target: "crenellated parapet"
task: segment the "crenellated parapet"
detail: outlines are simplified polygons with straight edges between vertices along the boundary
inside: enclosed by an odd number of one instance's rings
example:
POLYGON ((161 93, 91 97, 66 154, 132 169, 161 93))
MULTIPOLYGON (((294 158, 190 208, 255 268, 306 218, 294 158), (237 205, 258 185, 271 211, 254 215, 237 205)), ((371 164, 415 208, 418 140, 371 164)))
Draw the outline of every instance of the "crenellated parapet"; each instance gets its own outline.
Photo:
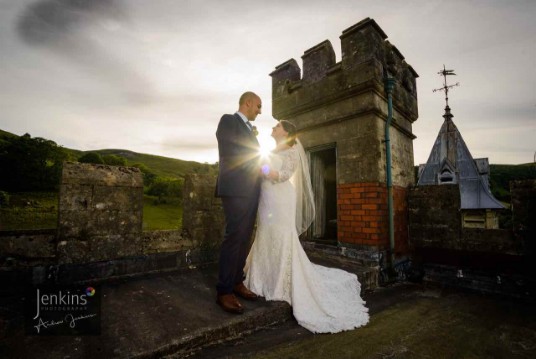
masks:
MULTIPOLYGON (((278 119, 292 118, 304 111, 310 111, 320 106, 329 105, 336 98, 353 96, 366 90, 376 91, 380 96, 384 96, 384 78, 388 75, 394 77, 396 82, 393 95, 394 107, 411 123, 418 118, 416 79, 418 75, 410 65, 406 63, 404 57, 396 47, 386 40, 387 36, 373 19, 367 18, 343 31, 341 37, 342 60, 337 63, 331 43, 327 40, 305 51, 303 57, 303 76, 300 76, 300 68, 294 58, 280 65, 271 73, 272 81, 273 116, 278 119)), ((379 103, 370 103, 379 111, 386 112, 379 103)))
POLYGON ((276 70, 271 73, 273 88, 273 97, 278 97, 283 96, 287 92, 290 84, 295 84, 300 82, 301 76, 301 70, 295 59, 290 59, 284 63, 276 66, 276 70))
POLYGON ((303 78, 302 83, 311 83, 319 81, 326 77, 329 71, 335 64, 335 53, 330 42, 327 40, 304 52, 302 58, 304 66, 303 78))

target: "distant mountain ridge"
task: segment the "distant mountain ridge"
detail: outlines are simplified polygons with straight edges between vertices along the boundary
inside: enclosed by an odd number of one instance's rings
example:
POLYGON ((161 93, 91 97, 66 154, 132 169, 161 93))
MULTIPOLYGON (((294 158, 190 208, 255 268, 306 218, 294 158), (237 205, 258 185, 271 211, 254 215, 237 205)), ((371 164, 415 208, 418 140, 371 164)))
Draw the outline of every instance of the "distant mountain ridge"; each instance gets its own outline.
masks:
MULTIPOLYGON (((124 157, 127 161, 127 165, 132 165, 141 163, 148 167, 153 173, 160 177, 179 178, 183 178, 187 173, 198 172, 206 172, 210 170, 214 170, 214 165, 192 161, 188 161, 160 156, 148 154, 139 153, 123 149, 105 149, 90 151, 82 151, 63 147, 65 151, 71 154, 71 158, 79 158, 84 154, 91 152, 99 153, 101 156, 108 155, 114 155, 124 157)), ((490 164, 490 180, 492 192, 497 199, 504 201, 509 201, 509 180, 536 179, 536 163, 529 163, 516 165, 490 164)), ((0 130, 0 145, 20 136, 16 135, 6 131, 0 130)), ((414 172, 417 173, 417 165, 414 172)))
MULTIPOLYGON (((209 167, 214 166, 209 164, 204 164, 194 161, 188 161, 149 154, 139 153, 133 151, 122 149, 106 149, 87 151, 83 151, 62 147, 67 152, 74 158, 79 158, 84 154, 92 152, 98 153, 102 156, 107 155, 114 155, 122 157, 127 160, 127 165, 133 165, 139 163, 143 164, 149 168, 153 173, 160 177, 178 178, 182 178, 188 173, 204 171, 209 167)), ((16 138, 21 137, 11 133, 0 129, 0 145, 16 138)))
POLYGON ((82 154, 92 152, 98 153, 102 156, 107 155, 114 155, 122 157, 127 160, 127 165, 132 165, 138 163, 142 163, 158 176, 161 177, 180 178, 189 173, 201 171, 212 165, 204 164, 194 161, 188 161, 149 154, 139 153, 133 151, 122 149, 100 149, 102 150, 80 152, 82 154))
POLYGON ((12 139, 15 138, 20 137, 16 135, 6 131, 4 131, 0 129, 0 145, 3 143, 7 142, 12 139))

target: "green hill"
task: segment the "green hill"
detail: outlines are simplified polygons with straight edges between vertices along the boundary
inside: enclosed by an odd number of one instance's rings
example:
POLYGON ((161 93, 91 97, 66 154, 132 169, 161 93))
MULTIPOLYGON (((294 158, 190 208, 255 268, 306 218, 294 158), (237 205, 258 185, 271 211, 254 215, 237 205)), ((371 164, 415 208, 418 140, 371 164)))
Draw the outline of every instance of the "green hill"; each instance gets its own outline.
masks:
POLYGON ((4 131, 0 129, 0 139, 4 139, 4 138, 8 139, 10 138, 14 138, 18 137, 18 136, 9 132, 5 131, 4 131))
MULTIPOLYGON (((213 165, 199 163, 194 161, 188 161, 149 154, 137 153, 132 151, 121 149, 104 149, 92 151, 83 151, 62 147, 68 153, 70 158, 76 159, 87 153, 92 152, 98 153, 102 156, 107 155, 114 155, 122 157, 127 160, 127 165, 132 165, 140 163, 145 165, 155 174, 160 177, 179 178, 184 177, 186 173, 205 171, 213 165)), ((13 139, 20 137, 7 131, 0 130, 0 144, 8 142, 13 139)))
POLYGON ((81 152, 81 155, 88 152, 94 152, 98 153, 102 156, 107 155, 114 155, 122 157, 127 160, 127 165, 133 165, 139 163, 146 165, 150 170, 160 177, 164 177, 177 178, 184 177, 185 174, 204 170, 211 165, 208 165, 193 161, 188 161, 149 154, 137 153, 132 151, 120 149, 104 149, 100 150, 81 152))
POLYGON ((15 138, 19 136, 16 135, 2 130, 0 130, 0 145, 1 145, 10 141, 10 140, 15 138))
POLYGON ((511 165, 496 165, 490 164, 490 185, 492 192, 497 199, 507 202, 510 202, 510 191, 509 182, 513 180, 536 179, 536 163, 527 163, 529 164, 511 165))
MULTIPOLYGON (((204 164, 193 161, 188 161, 149 154, 137 153, 132 151, 121 149, 104 149, 93 151, 83 151, 67 148, 63 148, 73 158, 79 158, 84 154, 90 152, 94 152, 98 153, 102 156, 107 155, 114 155, 126 158, 128 166, 141 163, 148 167, 153 173, 160 177, 181 178, 187 173, 210 171, 214 170, 214 165, 204 164)), ((508 202, 510 200, 509 187, 509 180, 536 179, 536 164, 530 163, 528 164, 512 165, 490 164, 490 183, 493 194, 500 200, 508 202)), ((0 145, 20 136, 1 130, 0 131, 0 145)))

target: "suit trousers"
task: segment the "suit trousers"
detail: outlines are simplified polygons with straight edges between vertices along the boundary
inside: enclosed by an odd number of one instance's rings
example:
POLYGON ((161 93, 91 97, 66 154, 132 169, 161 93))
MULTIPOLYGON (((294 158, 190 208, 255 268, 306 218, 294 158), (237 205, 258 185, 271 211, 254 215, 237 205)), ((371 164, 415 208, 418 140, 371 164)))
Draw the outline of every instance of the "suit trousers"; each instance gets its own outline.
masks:
POLYGON ((217 287, 217 291, 219 295, 232 293, 235 285, 241 283, 244 278, 244 268, 250 245, 250 241, 256 219, 259 200, 258 196, 252 196, 250 197, 221 197, 222 201, 226 223, 224 238, 221 245, 219 263, 219 275, 217 287))

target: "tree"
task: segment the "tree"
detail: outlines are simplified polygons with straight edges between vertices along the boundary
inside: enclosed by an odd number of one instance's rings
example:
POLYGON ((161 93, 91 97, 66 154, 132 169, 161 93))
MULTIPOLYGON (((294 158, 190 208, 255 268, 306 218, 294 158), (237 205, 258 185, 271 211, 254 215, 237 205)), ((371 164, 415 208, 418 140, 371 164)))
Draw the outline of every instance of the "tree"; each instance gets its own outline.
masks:
POLYGON ((101 156, 104 163, 108 165, 121 166, 126 166, 127 164, 127 162, 125 158, 123 157, 111 154, 107 155, 101 156))
POLYGON ((59 185, 63 161, 69 158, 68 153, 54 142, 43 138, 33 138, 28 134, 12 139, 9 143, 4 143, 0 149, 0 167, 2 174, 0 177, 0 188, 9 191, 37 191, 57 189, 59 185))
POLYGON ((158 196, 157 203, 164 203, 166 198, 182 198, 183 189, 183 185, 184 181, 182 179, 156 178, 156 180, 151 184, 147 190, 147 195, 158 196))
POLYGON ((77 162, 84 163, 101 164, 105 163, 101 155, 95 152, 88 152, 80 157, 77 162))
POLYGON ((150 170, 145 164, 141 163, 137 163, 130 166, 134 167, 139 168, 142 173, 144 184, 144 186, 151 186, 157 177, 157 175, 150 170))

